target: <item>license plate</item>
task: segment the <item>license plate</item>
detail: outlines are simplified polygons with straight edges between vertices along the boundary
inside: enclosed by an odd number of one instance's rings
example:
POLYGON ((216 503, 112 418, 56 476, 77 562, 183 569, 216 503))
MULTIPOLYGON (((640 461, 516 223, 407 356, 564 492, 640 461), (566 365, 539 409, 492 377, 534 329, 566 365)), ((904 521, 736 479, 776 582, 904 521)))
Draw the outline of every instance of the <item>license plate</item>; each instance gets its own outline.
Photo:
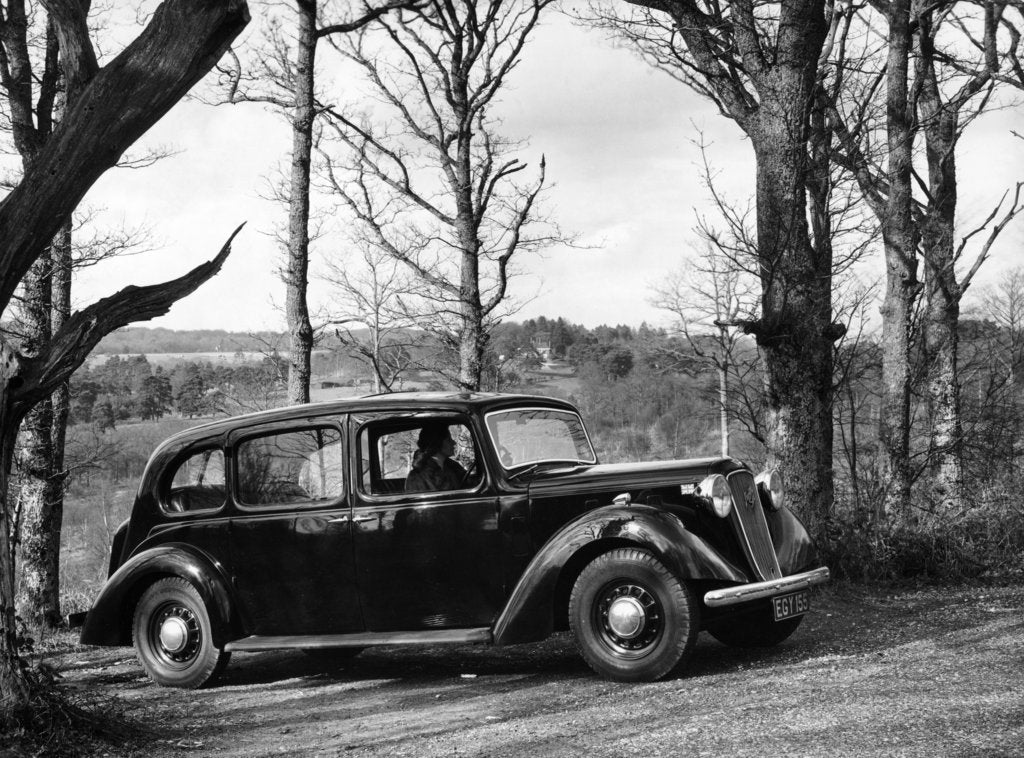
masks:
POLYGON ((809 611, 810 605, 810 594, 807 589, 797 592, 773 598, 773 605, 774 619, 776 622, 804 614, 809 611))

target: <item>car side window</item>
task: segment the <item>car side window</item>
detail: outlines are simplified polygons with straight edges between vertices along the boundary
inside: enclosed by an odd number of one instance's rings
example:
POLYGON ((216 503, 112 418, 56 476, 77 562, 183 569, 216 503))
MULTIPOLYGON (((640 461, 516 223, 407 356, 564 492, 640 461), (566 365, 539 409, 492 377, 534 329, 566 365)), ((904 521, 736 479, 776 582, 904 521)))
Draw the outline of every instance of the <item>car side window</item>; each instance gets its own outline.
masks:
POLYGON ((171 480, 169 491, 163 499, 164 510, 174 513, 216 510, 224 504, 226 497, 224 456, 222 450, 218 447, 205 449, 193 453, 180 462, 171 480))
POLYGON ((477 462, 477 446, 471 430, 468 425, 456 419, 419 420, 414 427, 408 420, 401 424, 386 421, 367 425, 360 432, 359 438, 361 466, 360 479, 362 491, 368 495, 421 494, 445 491, 472 490, 480 483, 482 474, 477 462))
POLYGON ((333 427, 314 428, 288 431, 245 439, 236 447, 237 485, 236 497, 242 505, 260 506, 331 501, 344 496, 343 451, 341 433, 333 427))

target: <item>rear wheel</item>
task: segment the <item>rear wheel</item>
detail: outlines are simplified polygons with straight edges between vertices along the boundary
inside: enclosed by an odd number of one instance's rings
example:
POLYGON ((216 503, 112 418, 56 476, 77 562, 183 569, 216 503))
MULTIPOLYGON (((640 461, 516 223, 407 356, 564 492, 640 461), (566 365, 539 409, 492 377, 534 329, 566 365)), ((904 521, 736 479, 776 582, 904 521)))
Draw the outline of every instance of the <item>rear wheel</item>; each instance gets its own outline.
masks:
POLYGON ((159 580, 144 591, 136 607, 133 622, 133 641, 138 659, 148 676, 155 682, 164 686, 187 688, 199 688, 221 672, 231 656, 215 646, 212 637, 212 624, 207 608, 195 587, 185 579, 175 577, 159 580))
POLYGON ((799 626, 803 619, 803 615, 776 622, 770 606, 763 606, 752 611, 708 624, 707 630, 711 636, 727 646, 741 648, 754 648, 773 647, 791 636, 799 626))
POLYGON ((602 676, 619 681, 653 681, 662 677, 684 661, 695 644, 699 628, 699 610, 693 591, 649 552, 633 548, 620 548, 601 555, 585 567, 574 585, 569 604, 569 621, 580 652, 591 667, 602 676))

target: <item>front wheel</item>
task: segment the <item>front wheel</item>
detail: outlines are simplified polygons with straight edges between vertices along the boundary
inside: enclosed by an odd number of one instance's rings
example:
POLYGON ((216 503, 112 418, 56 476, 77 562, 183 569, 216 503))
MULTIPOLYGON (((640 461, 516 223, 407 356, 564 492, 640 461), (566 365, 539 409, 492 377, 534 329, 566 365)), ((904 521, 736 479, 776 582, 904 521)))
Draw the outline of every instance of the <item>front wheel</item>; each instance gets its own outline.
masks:
POLYGON ((691 589, 649 552, 633 548, 620 548, 601 555, 584 568, 574 585, 569 604, 570 625, 582 656, 599 675, 618 681, 654 681, 664 676, 683 662, 693 649, 699 630, 699 606, 691 589))
POLYGON ((228 662, 230 655, 217 648, 213 642, 211 620, 205 604, 194 586, 185 579, 176 577, 159 580, 144 591, 136 607, 133 622, 133 641, 138 659, 148 676, 156 683, 165 686, 191 689, 200 687, 217 675, 228 662))

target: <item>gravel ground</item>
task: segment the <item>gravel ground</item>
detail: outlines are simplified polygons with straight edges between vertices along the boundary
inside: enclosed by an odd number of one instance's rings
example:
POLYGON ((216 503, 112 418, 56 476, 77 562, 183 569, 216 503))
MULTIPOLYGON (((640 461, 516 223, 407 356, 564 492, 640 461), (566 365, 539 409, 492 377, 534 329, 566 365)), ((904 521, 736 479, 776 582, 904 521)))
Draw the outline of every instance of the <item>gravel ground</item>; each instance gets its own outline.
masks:
POLYGON ((537 644, 502 649, 482 647, 383 648, 365 652, 345 668, 329 668, 295 651, 236 655, 217 685, 201 691, 162 690, 145 678, 130 649, 86 648, 68 645, 51 659, 64 686, 95 696, 147 730, 145 741, 99 751, 107 755, 254 757, 276 755, 305 756, 577 756, 589 758, 632 756, 1024 756, 1024 586, 865 590, 837 587, 816 593, 812 611, 794 637, 772 650, 743 651, 726 648, 704 634, 687 670, 655 684, 627 685, 599 680, 579 658, 568 634, 537 644))

